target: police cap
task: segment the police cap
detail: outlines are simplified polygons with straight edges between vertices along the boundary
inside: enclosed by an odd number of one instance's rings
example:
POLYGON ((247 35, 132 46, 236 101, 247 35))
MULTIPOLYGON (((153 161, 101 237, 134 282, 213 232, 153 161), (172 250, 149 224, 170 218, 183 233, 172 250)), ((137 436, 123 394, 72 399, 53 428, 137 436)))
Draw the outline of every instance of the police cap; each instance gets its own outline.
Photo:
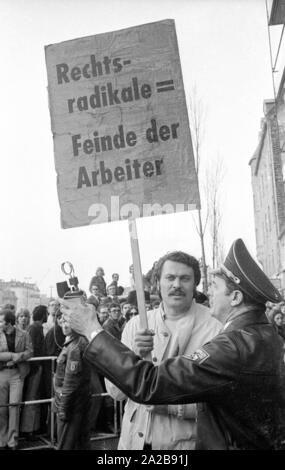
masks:
POLYGON ((249 296, 257 303, 264 304, 268 301, 275 303, 281 302, 282 298, 279 292, 251 256, 246 247, 242 239, 236 239, 233 243, 225 260, 223 265, 218 269, 212 271, 212 274, 223 274, 233 282, 238 288, 249 296))

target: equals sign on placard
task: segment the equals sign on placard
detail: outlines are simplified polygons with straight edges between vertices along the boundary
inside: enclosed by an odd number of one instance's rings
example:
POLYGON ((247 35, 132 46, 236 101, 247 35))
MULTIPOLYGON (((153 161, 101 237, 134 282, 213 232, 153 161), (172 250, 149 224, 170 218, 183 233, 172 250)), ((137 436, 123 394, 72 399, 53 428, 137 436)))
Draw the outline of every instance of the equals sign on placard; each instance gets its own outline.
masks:
POLYGON ((157 82, 156 83, 157 91, 158 93, 167 91, 171 91, 175 89, 174 87, 173 80, 165 80, 167 81, 157 82))

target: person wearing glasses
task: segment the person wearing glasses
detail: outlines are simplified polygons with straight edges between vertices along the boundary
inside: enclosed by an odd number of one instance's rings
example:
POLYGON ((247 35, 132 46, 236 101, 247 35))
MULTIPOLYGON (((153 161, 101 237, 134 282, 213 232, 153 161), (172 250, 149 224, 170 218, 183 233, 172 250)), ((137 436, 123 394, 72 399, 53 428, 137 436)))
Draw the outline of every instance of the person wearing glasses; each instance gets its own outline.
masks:
POLYGON ((103 327, 105 331, 106 331, 116 338, 120 340, 121 340, 122 330, 122 328, 119 321, 121 316, 121 311, 120 304, 116 303, 111 303, 109 306, 109 318, 104 322, 103 327))

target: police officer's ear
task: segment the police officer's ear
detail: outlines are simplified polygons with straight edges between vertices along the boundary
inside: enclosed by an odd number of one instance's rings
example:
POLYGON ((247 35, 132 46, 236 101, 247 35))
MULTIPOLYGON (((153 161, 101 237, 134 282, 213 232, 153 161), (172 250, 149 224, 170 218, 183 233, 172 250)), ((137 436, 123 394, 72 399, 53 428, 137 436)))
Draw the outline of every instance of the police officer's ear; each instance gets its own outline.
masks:
POLYGON ((231 292, 232 299, 231 302, 231 306, 236 307, 234 306, 239 306, 242 302, 243 304, 243 293, 239 290, 233 290, 235 291, 231 292))

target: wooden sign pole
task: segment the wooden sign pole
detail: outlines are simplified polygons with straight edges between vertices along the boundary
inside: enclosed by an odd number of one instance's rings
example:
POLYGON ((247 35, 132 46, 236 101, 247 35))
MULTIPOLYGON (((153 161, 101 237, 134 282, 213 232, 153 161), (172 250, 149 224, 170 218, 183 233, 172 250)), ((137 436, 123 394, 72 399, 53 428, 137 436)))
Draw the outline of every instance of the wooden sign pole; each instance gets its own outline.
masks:
POLYGON ((138 239, 137 233, 136 220, 134 219, 130 220, 129 218, 128 222, 130 237, 132 255, 134 271, 134 275, 135 285, 137 296, 137 303, 139 312, 140 320, 140 324, 141 328, 148 329, 148 324, 145 306, 145 301, 143 281, 142 274, 140 257, 138 239))
MULTIPOLYGON (((139 312, 140 322, 140 327, 143 329, 148 329, 148 323, 145 305, 145 301, 143 280, 141 266, 139 247, 138 240, 136 223, 136 219, 128 220, 128 222, 132 255, 134 271, 134 275, 135 285, 137 297, 137 303, 139 312)), ((145 360, 152 361, 151 353, 148 353, 144 358, 145 360)))

